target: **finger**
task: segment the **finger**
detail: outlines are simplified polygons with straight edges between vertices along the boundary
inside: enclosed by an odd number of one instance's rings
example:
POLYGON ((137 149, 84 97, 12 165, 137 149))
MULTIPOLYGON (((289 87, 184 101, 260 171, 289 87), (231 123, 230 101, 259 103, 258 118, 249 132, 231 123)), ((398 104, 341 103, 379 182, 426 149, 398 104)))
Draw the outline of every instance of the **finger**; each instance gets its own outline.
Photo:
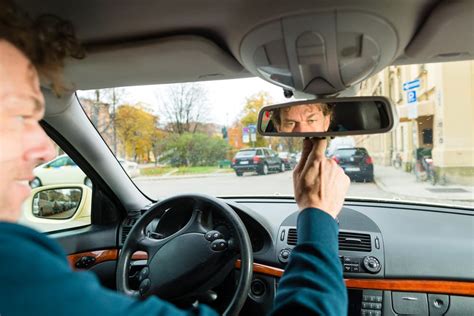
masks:
POLYGON ((306 139, 303 139, 303 148, 301 157, 299 162, 295 169, 295 172, 293 173, 298 173, 302 171, 303 170, 309 155, 312 149, 313 145, 312 141, 308 138, 304 138, 306 139))
POLYGON ((328 143, 326 138, 314 138, 312 139, 313 145, 313 150, 315 153, 315 159, 321 160, 325 159, 325 153, 327 146, 328 143))
POLYGON ((325 151, 327 144, 327 143, 326 139, 320 139, 314 138, 312 139, 311 140, 312 144, 312 148, 310 153, 309 154, 306 162, 304 167, 302 171, 303 174, 305 174, 311 169, 313 169, 313 165, 317 167, 312 172, 316 171, 315 175, 314 173, 312 174, 316 177, 319 171, 319 167, 318 164, 322 162, 325 158, 325 151))

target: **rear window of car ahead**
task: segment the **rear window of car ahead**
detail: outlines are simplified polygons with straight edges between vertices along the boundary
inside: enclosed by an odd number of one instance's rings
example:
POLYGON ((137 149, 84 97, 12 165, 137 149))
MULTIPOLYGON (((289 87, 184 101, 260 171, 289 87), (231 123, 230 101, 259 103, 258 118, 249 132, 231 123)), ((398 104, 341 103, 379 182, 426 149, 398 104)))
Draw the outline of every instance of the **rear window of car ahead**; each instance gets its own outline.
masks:
MULTIPOLYGON (((338 150, 335 152, 335 156, 342 157, 350 157, 355 155, 356 153, 356 149, 346 149, 344 150, 338 150)), ((361 154, 361 152, 358 153, 361 154)))
POLYGON ((256 150, 248 150, 246 151, 241 151, 237 153, 235 157, 237 158, 241 158, 255 156, 256 152, 256 150))

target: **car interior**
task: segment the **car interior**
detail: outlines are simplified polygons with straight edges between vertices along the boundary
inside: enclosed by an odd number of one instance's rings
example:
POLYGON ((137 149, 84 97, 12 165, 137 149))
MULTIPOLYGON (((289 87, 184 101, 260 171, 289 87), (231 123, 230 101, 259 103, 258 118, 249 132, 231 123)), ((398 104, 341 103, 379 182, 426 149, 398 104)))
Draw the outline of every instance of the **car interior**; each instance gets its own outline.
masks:
MULTIPOLYGON (((185 308, 196 302, 207 304, 226 315, 264 315, 271 310, 279 282, 297 240, 296 220, 298 209, 293 196, 213 196, 200 194, 198 186, 194 192, 157 200, 141 191, 120 164, 81 107, 75 91, 115 87, 259 77, 280 87, 282 94, 298 97, 334 98, 354 96, 358 88, 357 84, 390 65, 449 62, 474 59, 474 3, 470 0, 431 0, 373 1, 369 0, 219 1, 101 1, 17 0, 17 4, 34 16, 49 13, 71 21, 87 53, 83 60, 67 60, 63 76, 71 89, 58 99, 45 85, 46 113, 41 124, 45 131, 77 164, 92 181, 90 225, 53 231, 46 233, 62 245, 73 268, 94 272, 105 287, 136 297, 156 295, 185 308), (151 282, 142 282, 150 274, 151 282)), ((349 297, 348 315, 472 315, 474 310, 474 215, 472 207, 378 199, 347 198, 339 217, 339 254, 349 297)))

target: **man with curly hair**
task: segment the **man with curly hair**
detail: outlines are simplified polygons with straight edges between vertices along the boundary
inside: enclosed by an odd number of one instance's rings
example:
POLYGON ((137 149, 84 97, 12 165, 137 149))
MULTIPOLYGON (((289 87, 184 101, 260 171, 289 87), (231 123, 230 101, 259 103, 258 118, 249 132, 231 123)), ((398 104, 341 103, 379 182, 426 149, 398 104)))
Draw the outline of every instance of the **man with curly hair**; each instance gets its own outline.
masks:
MULTIPOLYGON (((192 315, 216 315, 215 311, 201 304, 194 310, 182 310, 154 296, 142 301, 102 288, 94 274, 87 272, 74 272, 69 266, 65 255, 59 244, 46 236, 16 223, 20 216, 21 205, 31 192, 27 182, 33 178, 32 170, 38 163, 52 159, 54 154, 53 145, 39 124, 43 117, 45 109, 44 99, 40 87, 40 80, 59 96, 67 87, 62 83, 61 76, 64 59, 69 57, 80 58, 84 55, 70 24, 56 17, 45 16, 32 20, 8 1, 0 0, 0 258, 0 316, 25 315, 192 315)), ((298 220, 299 229, 298 246, 293 250, 292 258, 280 282, 278 295, 272 314, 277 315, 290 314, 345 315, 347 311, 347 295, 337 254, 337 225, 334 219, 340 211, 349 183, 348 179, 337 165, 324 157, 325 141, 305 140, 301 161, 294 173, 295 198, 301 211, 298 220)))

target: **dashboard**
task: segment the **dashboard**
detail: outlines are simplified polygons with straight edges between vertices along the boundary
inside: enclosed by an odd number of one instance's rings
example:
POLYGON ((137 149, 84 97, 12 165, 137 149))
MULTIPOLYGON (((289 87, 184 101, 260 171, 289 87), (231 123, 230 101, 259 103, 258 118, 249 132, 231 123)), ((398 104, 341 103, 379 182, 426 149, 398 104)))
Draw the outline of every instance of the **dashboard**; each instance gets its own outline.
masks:
MULTIPOLYGON (((349 296, 349 315, 366 315, 370 316, 387 315, 474 315, 474 214, 473 209, 368 200, 348 200, 345 204, 338 218, 339 230, 339 256, 349 296)), ((264 315, 271 309, 280 278, 297 241, 297 207, 293 199, 282 197, 225 197, 225 201, 235 210, 248 230, 254 254, 254 273, 248 298, 240 315, 264 315)), ((154 220, 147 228, 148 233, 158 238, 164 238, 173 234, 184 226, 191 217, 191 211, 184 206, 177 210, 169 210, 158 219, 154 220)), ((233 236, 232 228, 212 208, 203 220, 213 229, 221 231, 224 235, 233 236)), ((118 230, 118 239, 121 246, 136 219, 126 218, 118 230)), ((139 255, 133 258, 137 265, 147 257, 139 255)), ((81 254, 69 257, 72 263, 76 262, 81 254)), ((100 265, 94 265, 90 268, 97 271, 100 265)), ((99 263, 104 260, 98 259, 94 263, 99 263)), ((236 262, 237 273, 240 265, 236 262)))

